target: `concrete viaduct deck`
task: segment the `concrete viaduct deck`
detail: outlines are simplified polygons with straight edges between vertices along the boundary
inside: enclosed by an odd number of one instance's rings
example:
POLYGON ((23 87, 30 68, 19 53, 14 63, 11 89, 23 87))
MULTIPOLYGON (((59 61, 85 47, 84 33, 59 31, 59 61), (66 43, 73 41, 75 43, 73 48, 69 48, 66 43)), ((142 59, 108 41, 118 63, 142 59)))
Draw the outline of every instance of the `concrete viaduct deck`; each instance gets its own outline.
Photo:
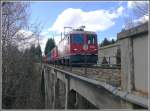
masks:
MULTIPOLYGON (((48 65, 44 64, 46 65, 43 65, 43 69, 42 73, 43 79, 44 92, 46 108, 59 109, 64 109, 62 108, 69 109, 86 109, 85 102, 86 101, 87 101, 95 107, 94 108, 103 109, 120 108, 122 109, 131 108, 131 109, 137 106, 139 107, 148 108, 147 98, 146 98, 131 94, 131 93, 119 90, 117 87, 114 87, 109 84, 91 79, 81 76, 72 73, 67 71, 62 70, 52 66, 48 65), (63 85, 64 83, 64 88, 62 88, 62 83, 63 85), (82 96, 84 99, 80 100, 82 96), (60 93, 65 92, 62 94, 60 93), (77 96, 80 95, 81 97, 77 96), (62 89, 60 90, 61 87, 62 89)), ((93 108, 93 107, 87 107, 89 108, 93 108)))

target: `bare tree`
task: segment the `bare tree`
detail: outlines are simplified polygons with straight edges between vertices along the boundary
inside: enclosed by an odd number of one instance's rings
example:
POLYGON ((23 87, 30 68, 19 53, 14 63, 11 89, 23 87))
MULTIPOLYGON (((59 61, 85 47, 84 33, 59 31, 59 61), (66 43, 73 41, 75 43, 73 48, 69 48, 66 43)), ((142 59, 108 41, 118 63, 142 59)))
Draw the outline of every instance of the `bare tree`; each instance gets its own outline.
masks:
POLYGON ((132 11, 131 9, 132 13, 130 13, 130 16, 125 18, 124 20, 124 24, 125 26, 123 30, 126 30, 132 28, 141 24, 147 21, 147 20, 149 13, 149 2, 147 1, 148 2, 144 1, 143 2, 141 1, 135 1, 133 2, 132 11), (134 17, 134 21, 133 19, 134 17))
POLYGON ((133 28, 135 25, 131 17, 128 17, 124 19, 124 24, 125 22, 124 27, 125 30, 133 28))
POLYGON ((28 98, 28 93, 24 92, 27 91, 28 86, 25 84, 29 83, 29 78, 31 75, 33 69, 32 68, 32 62, 29 51, 20 51, 17 47, 24 44, 26 46, 31 44, 31 42, 35 43, 35 41, 37 41, 39 36, 40 30, 37 26, 38 25, 40 28, 39 24, 34 25, 29 25, 28 23, 28 19, 29 15, 28 10, 29 4, 22 2, 2 2, 2 52, 2 57, 3 61, 2 66, 2 73, 3 71, 2 80, 2 107, 5 108, 25 108, 26 100, 27 96, 28 98), (31 29, 32 31, 31 30, 32 33, 28 35, 25 33, 21 32, 21 30, 25 30, 26 29, 31 29), (34 41, 29 41, 32 39, 34 41))
POLYGON ((3 44, 4 46, 8 44, 13 41, 14 38, 16 33, 22 28, 24 28, 27 24, 27 16, 26 9, 28 6, 27 4, 16 2, 18 3, 12 2, 3 2, 2 5, 2 38, 3 44))
POLYGON ((2 96, 3 102, 2 107, 5 108, 10 108, 13 102, 14 98, 16 98, 15 94, 15 90, 18 85, 20 81, 20 79, 18 79, 22 76, 18 76, 17 71, 18 73, 17 68, 19 68, 21 71, 20 67, 17 67, 18 63, 19 63, 18 60, 21 60, 21 53, 18 51, 16 46, 12 44, 15 39, 15 34, 22 28, 26 25, 26 14, 25 10, 27 6, 26 4, 5 2, 2 2, 2 57, 3 61, 2 68, 3 73, 2 78, 3 83, 2 84, 2 96), (17 81, 14 81, 15 80, 17 81))
POLYGON ((141 0, 141 3, 140 3, 136 1, 134 1, 134 5, 133 12, 135 16, 139 18, 140 17, 144 16, 144 15, 148 16, 149 10, 149 4, 147 0, 147 2, 143 2, 143 4, 141 0))

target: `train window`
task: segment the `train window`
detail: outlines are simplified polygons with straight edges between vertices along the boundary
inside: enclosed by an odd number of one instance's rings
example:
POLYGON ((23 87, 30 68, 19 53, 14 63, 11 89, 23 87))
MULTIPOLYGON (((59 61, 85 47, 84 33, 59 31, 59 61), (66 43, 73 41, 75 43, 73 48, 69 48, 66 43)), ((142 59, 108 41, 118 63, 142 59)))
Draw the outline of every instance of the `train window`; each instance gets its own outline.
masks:
POLYGON ((72 34, 71 40, 72 38, 71 42, 77 44, 83 44, 84 41, 83 36, 82 34, 74 34, 73 36, 72 34))
POLYGON ((88 35, 87 36, 87 40, 88 44, 94 44, 95 42, 95 35, 90 34, 88 35))
POLYGON ((67 38, 67 39, 69 45, 69 40, 70 42, 69 35, 67 38))

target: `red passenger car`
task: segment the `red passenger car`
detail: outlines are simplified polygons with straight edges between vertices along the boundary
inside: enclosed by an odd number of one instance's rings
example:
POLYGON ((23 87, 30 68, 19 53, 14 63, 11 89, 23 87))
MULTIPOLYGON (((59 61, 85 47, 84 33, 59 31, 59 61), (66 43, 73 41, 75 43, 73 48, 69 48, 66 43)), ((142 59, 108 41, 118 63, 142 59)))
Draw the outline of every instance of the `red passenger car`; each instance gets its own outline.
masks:
POLYGON ((50 60, 51 61, 49 62, 54 63, 58 60, 58 54, 57 47, 54 47, 51 51, 50 57, 51 55, 50 60))
POLYGON ((43 56, 43 59, 44 63, 48 63, 47 55, 46 54, 44 58, 43 56))

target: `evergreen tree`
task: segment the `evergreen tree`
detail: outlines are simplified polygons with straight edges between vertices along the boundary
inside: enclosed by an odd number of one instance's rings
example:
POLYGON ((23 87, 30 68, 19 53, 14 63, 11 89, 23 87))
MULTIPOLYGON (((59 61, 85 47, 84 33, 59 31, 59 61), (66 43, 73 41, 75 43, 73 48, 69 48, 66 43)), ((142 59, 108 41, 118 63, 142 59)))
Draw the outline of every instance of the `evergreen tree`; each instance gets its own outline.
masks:
POLYGON ((36 48, 35 45, 32 45, 30 49, 30 53, 32 61, 37 62, 41 61, 41 57, 42 53, 40 45, 39 44, 36 48))
POLYGON ((45 47, 45 51, 44 52, 46 56, 55 46, 55 42, 54 39, 51 38, 49 39, 48 40, 45 47))
POLYGON ((105 37, 100 46, 105 46, 110 44, 110 41, 106 38, 105 37))
POLYGON ((113 45, 115 42, 115 40, 113 38, 111 42, 113 45))
POLYGON ((34 58, 35 52, 35 45, 32 45, 30 49, 30 53, 32 58, 34 58))
POLYGON ((38 45, 35 50, 37 52, 35 52, 38 57, 41 57, 42 53, 40 45, 38 45))
POLYGON ((117 41, 113 40, 115 39, 109 40, 107 38, 103 38, 105 39, 101 42, 100 47, 108 45, 113 44, 117 41))

